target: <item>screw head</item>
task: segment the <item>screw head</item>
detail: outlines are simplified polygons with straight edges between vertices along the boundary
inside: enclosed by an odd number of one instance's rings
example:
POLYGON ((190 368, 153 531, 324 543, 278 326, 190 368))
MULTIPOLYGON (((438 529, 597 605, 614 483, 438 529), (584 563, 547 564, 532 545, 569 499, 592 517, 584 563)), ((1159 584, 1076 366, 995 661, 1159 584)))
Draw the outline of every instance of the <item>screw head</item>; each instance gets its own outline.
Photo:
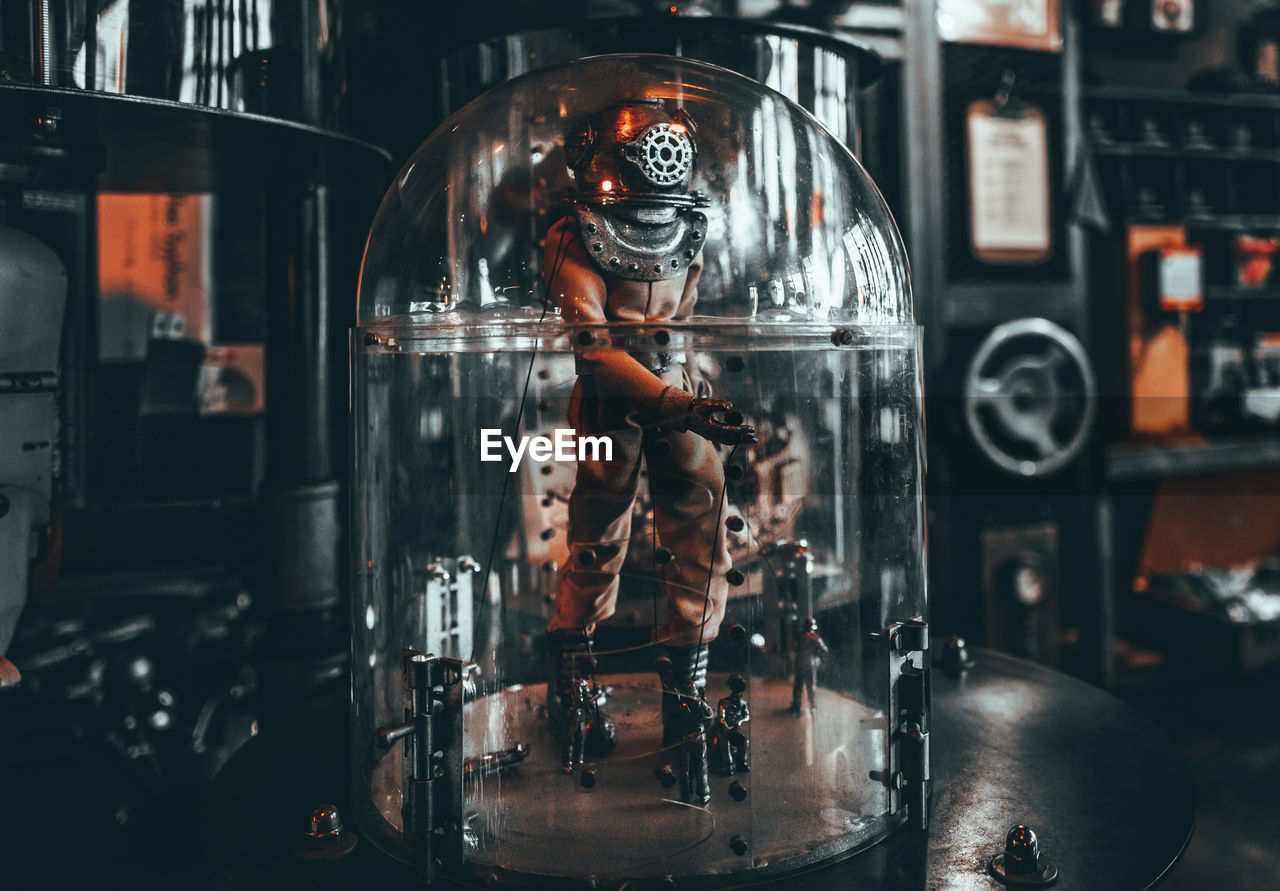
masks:
POLYGON ((944 669, 955 671, 971 668, 974 664, 973 658, 967 647, 965 639, 957 635, 950 638, 942 654, 941 660, 944 669))
POLYGON ((310 832, 293 843, 292 850, 296 857, 306 860, 334 860, 348 855, 357 845, 357 839, 355 835, 344 830, 341 817, 337 807, 331 804, 326 804, 318 807, 313 811, 310 822, 310 832))
POLYGON ((1016 874, 1030 874, 1038 871, 1040 854, 1038 838, 1033 830, 1025 824, 1019 824, 1010 829, 1006 837, 1005 854, 1005 865, 1008 872, 1016 874))
POLYGON ((308 836, 314 839, 336 837, 341 833, 343 826, 340 813, 337 807, 331 804, 326 804, 315 808, 311 816, 308 836))
POLYGON ((61 113, 60 109, 55 107, 47 107, 45 111, 36 117, 35 124, 35 133, 39 138, 48 139, 56 136, 60 125, 61 113))
POLYGON ((988 871, 1003 884, 1010 887, 1043 888, 1053 884, 1058 877, 1058 868, 1050 859, 1042 854, 1035 832, 1026 824, 1018 824, 1011 828, 1007 834, 1004 850, 992 857, 988 864, 988 871))

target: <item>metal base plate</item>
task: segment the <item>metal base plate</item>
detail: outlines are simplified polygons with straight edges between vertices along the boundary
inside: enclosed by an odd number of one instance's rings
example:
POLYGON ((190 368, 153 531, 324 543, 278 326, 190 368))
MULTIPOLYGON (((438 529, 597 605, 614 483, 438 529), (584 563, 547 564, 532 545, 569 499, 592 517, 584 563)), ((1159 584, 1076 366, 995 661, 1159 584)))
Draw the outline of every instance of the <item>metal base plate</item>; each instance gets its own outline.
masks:
POLYGON ((994 856, 989 865, 989 871, 998 880, 1007 886, 1025 888, 1044 888, 1054 883, 1058 877, 1057 867, 1047 858, 1041 857, 1038 870, 1031 873, 1018 873, 1010 871, 1006 865, 1006 855, 1002 853, 994 856))
MULTIPOLYGON (((885 788, 868 776, 883 763, 884 719, 850 697, 818 688, 816 709, 790 714, 791 683, 781 679, 752 678, 747 695, 752 714, 749 725, 752 771, 731 777, 711 771, 711 803, 705 808, 680 802, 678 788, 664 788, 654 773, 666 763, 676 768, 677 751, 661 749, 661 691, 656 675, 622 674, 600 677, 612 690, 607 708, 617 724, 618 747, 611 755, 586 765, 596 780, 590 789, 562 771, 560 749, 542 717, 545 685, 534 685, 485 696, 468 705, 466 737, 500 749, 523 743, 530 749, 526 760, 509 772, 477 782, 467 790, 468 808, 479 816, 472 826, 480 845, 468 860, 483 875, 487 866, 522 877, 567 877, 602 880, 709 877, 795 869, 872 843, 887 833, 885 788), (735 801, 728 790, 735 778, 749 789, 745 801, 735 801), (730 844, 735 835, 747 841, 750 848, 740 856, 730 844)), ((712 704, 728 693, 727 674, 711 674, 707 694, 712 704)))

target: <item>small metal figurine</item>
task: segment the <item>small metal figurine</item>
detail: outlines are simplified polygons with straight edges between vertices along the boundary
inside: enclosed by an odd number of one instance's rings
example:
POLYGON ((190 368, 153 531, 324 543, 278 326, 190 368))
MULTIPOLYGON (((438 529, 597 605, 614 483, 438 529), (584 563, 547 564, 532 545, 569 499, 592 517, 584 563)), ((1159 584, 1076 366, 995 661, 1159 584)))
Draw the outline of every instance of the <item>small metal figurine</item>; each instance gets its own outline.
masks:
POLYGON ((576 746, 575 735, 579 733, 578 723, 579 717, 585 720, 578 762, 586 755, 595 757, 607 754, 616 746, 616 732, 613 718, 600 707, 606 693, 586 680, 595 676, 595 660, 589 651, 565 648, 555 651, 553 642, 552 679, 547 688, 548 721, 550 729, 560 742, 564 753, 576 746), (586 683, 589 691, 584 695, 581 689, 586 683))
POLYGON ((749 771, 749 741, 743 732, 743 727, 750 721, 750 712, 743 694, 746 688, 746 681, 742 676, 735 674, 729 677, 730 694, 719 701, 712 731, 712 745, 720 771, 727 775, 749 771))
MULTIPOLYGON (((608 436, 613 444, 612 460, 580 459, 569 506, 568 559, 562 571, 548 639, 555 677, 565 657, 591 651, 595 626, 616 611, 620 574, 626 561, 642 463, 647 466, 656 532, 667 558, 655 571, 670 607, 667 621, 653 633, 671 661, 672 676, 664 682, 664 725, 674 719, 677 702, 671 691, 693 686, 701 697, 705 685, 706 647, 716 636, 724 614, 731 563, 725 524, 719 521, 726 476, 714 443, 734 445, 755 440, 755 430, 730 413, 730 403, 698 396, 683 353, 664 349, 670 335, 660 330, 649 333, 652 349, 613 348, 599 326, 684 320, 693 313, 707 228, 706 198, 690 189, 697 153, 694 122, 686 112, 660 99, 638 99, 616 104, 578 123, 565 137, 566 162, 573 177, 566 214, 551 226, 545 237, 544 281, 566 325, 578 326, 577 381, 570 400, 569 419, 579 436, 608 436)), ((553 727, 567 706, 564 695, 548 688, 553 727)))
POLYGON ((565 732, 561 737, 562 767, 564 773, 569 774, 582 767, 592 712, 597 707, 590 685, 585 678, 579 677, 573 689, 571 698, 568 705, 565 732))
POLYGON ((676 710, 676 723, 683 731, 684 741, 679 744, 678 753, 680 792, 682 801, 705 807, 710 801, 710 786, 708 760, 707 727, 712 718, 711 706, 699 695, 694 695, 692 690, 680 695, 676 710))
POLYGON ((676 746, 682 801, 703 805, 710 801, 707 727, 713 716, 712 708, 705 700, 707 647, 683 648, 666 647, 668 655, 658 658, 656 665, 663 687, 662 707, 663 747, 676 746))
POLYGON ((793 715, 801 715, 802 689, 807 690, 809 705, 811 709, 815 707, 815 690, 817 673, 822 657, 829 653, 829 649, 817 630, 817 620, 810 616, 805 623, 805 631, 796 641, 794 659, 793 695, 790 710, 793 715))

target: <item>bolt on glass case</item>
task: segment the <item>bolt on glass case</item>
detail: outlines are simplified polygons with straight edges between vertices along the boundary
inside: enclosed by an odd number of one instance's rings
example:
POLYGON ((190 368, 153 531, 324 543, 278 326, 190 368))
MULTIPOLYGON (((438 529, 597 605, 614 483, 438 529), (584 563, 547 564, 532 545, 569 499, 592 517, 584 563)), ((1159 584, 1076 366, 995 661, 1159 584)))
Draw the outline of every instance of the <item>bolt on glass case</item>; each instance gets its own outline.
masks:
POLYGON ((388 190, 368 238, 352 345, 354 412, 352 782, 359 822, 378 844, 429 878, 441 872, 559 887, 595 882, 730 884, 806 867, 865 848, 928 807, 928 731, 920 366, 906 258, 890 212, 858 161, 811 116, 768 88, 724 69, 671 56, 599 56, 538 70, 492 89, 451 117, 414 155, 388 190))

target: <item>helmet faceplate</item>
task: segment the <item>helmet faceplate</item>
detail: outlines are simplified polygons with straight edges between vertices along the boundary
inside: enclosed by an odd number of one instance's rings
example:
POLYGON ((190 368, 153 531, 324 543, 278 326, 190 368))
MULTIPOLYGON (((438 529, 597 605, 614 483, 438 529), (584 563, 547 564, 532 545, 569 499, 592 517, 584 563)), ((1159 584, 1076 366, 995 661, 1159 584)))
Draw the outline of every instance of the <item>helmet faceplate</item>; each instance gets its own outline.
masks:
POLYGON ((604 273, 631 280, 654 281, 682 275, 700 251, 707 227, 706 216, 693 209, 709 203, 700 193, 689 193, 697 155, 694 121, 682 108, 670 113, 663 100, 636 100, 616 104, 580 122, 565 138, 566 159, 576 186, 569 194, 589 254, 604 273))

